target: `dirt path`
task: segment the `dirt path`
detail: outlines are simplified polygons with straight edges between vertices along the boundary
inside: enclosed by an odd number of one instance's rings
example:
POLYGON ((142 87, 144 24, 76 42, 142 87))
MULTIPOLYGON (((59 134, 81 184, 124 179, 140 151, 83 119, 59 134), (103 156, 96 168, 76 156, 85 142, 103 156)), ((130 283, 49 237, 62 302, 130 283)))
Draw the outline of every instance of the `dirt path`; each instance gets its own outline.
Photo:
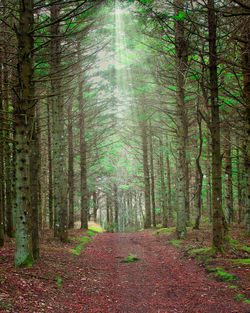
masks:
POLYGON ((43 312, 64 313, 161 313, 187 313, 231 313, 250 312, 247 304, 233 300, 232 291, 229 287, 230 283, 221 283, 209 278, 202 267, 193 261, 182 257, 180 250, 170 245, 165 245, 149 232, 129 234, 98 234, 93 241, 84 246, 79 255, 73 255, 70 251, 70 244, 61 247, 57 244, 43 247, 42 257, 31 268, 16 270, 13 265, 13 250, 5 250, 3 260, 0 264, 0 312, 5 312, 21 313, 26 312, 39 313, 43 312), (130 263, 119 263, 123 259, 130 255, 134 254, 140 259, 136 262, 130 263))
POLYGON ((84 254, 86 258, 91 262, 93 279, 97 279, 102 287, 102 289, 97 289, 92 305, 91 304, 86 312, 126 312, 130 313, 183 312, 206 312, 217 313, 248 312, 246 304, 241 304, 234 302, 227 287, 231 284, 220 283, 210 279, 201 267, 192 260, 182 258, 177 248, 170 246, 165 246, 158 241, 149 231, 144 233, 122 234, 105 234, 99 235, 96 239, 95 244, 89 247, 84 254), (138 256, 139 261, 131 263, 122 263, 117 262, 132 253, 138 256))

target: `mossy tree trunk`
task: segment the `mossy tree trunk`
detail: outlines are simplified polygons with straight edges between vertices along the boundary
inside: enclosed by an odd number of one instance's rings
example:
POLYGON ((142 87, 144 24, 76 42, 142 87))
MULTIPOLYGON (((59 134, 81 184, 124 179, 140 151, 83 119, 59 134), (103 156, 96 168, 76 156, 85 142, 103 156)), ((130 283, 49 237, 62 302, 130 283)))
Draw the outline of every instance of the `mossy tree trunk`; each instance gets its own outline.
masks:
POLYGON ((153 140, 153 136, 152 125, 150 121, 149 129, 150 131, 149 136, 150 154, 150 163, 151 189, 151 195, 152 213, 152 221, 154 228, 156 225, 156 214, 155 195, 155 184, 154 165, 154 159, 153 140))
POLYGON ((14 112, 15 116, 16 144, 16 186, 17 190, 16 201, 16 230, 15 253, 15 264, 17 267, 30 266, 33 262, 32 239, 32 216, 31 195, 30 184, 31 180, 30 173, 30 150, 34 119, 34 94, 33 71, 34 71, 33 58, 34 41, 32 36, 33 34, 34 21, 33 12, 34 7, 33 0, 24 0, 19 3, 20 7, 19 12, 19 24, 16 30, 18 49, 18 65, 17 63, 18 84, 16 87, 16 92, 18 96, 14 112))

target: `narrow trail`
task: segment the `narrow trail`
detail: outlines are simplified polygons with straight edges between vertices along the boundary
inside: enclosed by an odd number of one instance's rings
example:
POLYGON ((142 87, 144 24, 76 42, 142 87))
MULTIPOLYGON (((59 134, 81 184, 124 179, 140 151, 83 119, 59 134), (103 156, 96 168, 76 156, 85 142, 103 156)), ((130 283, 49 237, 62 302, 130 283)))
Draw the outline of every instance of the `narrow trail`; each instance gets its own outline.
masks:
POLYGON ((243 313, 250 312, 248 304, 235 301, 233 291, 229 287, 232 283, 218 282, 208 276, 203 268, 196 262, 183 256, 179 249, 165 243, 148 231, 139 233, 111 233, 96 234, 95 239, 82 248, 79 255, 72 254, 70 250, 73 246, 69 243, 64 245, 57 242, 48 246, 44 243, 42 256, 32 267, 24 269, 16 269, 13 264, 13 258, 14 248, 3 250, 4 257, 0 263, 0 312, 7 313, 134 313, 243 313), (135 254, 139 258, 138 262, 124 263, 119 262, 131 254, 135 254))
POLYGON ((97 235, 94 244, 88 246, 82 256, 85 261, 91 266, 89 269, 91 274, 89 279, 97 283, 91 296, 82 312, 89 312, 152 313, 161 312, 167 313, 176 312, 180 313, 188 312, 196 313, 206 312, 217 313, 249 312, 246 304, 234 302, 227 287, 231 284, 217 282, 209 278, 202 267, 193 261, 182 257, 178 249, 174 247, 164 245, 150 232, 142 232, 144 233, 118 234, 105 234, 97 235), (119 261, 133 253, 137 255, 140 261, 131 263, 120 263, 119 261))

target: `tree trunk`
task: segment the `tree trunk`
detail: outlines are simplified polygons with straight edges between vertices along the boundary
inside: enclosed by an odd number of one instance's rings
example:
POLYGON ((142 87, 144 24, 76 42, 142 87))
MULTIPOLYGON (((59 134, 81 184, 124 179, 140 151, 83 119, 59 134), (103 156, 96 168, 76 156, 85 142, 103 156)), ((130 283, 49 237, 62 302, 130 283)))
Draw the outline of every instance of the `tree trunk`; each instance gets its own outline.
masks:
POLYGON ((30 148, 30 177, 32 178, 30 182, 31 197, 32 217, 32 245, 33 255, 34 259, 38 259, 40 254, 39 249, 39 213, 40 209, 39 196, 39 189, 40 167, 40 159, 38 139, 38 135, 37 122, 34 123, 30 148))
POLYGON ((69 200, 69 228, 74 228, 74 159, 73 140, 73 133, 72 129, 73 129, 72 108, 72 102, 70 98, 68 106, 68 180, 69 200))
POLYGON ((54 220, 53 215, 53 177, 52 158, 52 152, 51 133, 51 125, 50 110, 49 103, 47 103, 47 128, 48 148, 48 199, 49 219, 49 228, 52 229, 53 227, 54 220))
POLYGON ((61 62, 61 46, 60 25, 58 21, 60 10, 60 5, 51 0, 51 37, 51 87, 52 95, 57 95, 52 98, 53 104, 52 112, 53 128, 53 154, 54 188, 54 208, 55 212, 54 219, 54 236, 59 237, 62 242, 66 242, 68 237, 67 225, 68 227, 67 218, 67 192, 66 173, 65 150, 64 121, 64 114, 62 90, 62 77, 58 76, 58 71, 60 74, 61 62))
POLYGON ((161 188, 161 195, 162 213, 162 227, 168 227, 168 221, 167 202, 166 195, 165 178, 164 171, 163 152, 163 148, 162 141, 160 138, 159 145, 160 150, 159 165, 160 174, 161 188))
POLYGON ((144 227, 146 228, 150 228, 151 226, 151 217, 150 198, 150 180, 149 173, 148 156, 148 152, 147 133, 147 129, 145 123, 147 122, 143 121, 142 121, 141 125, 141 129, 142 133, 141 134, 142 138, 142 142, 143 162, 144 182, 144 186, 145 206, 145 216, 144 227))
POLYGON ((166 137, 166 144, 167 152, 166 157, 167 175, 167 180, 168 192, 167 201, 168 213, 168 217, 169 221, 171 221, 173 217, 172 206, 172 195, 171 178, 171 172, 169 156, 169 148, 168 137, 166 137))
POLYGON ((227 213, 227 219, 229 224, 234 221, 233 201, 233 197, 232 176, 232 167, 231 146, 231 139, 230 128, 229 124, 227 124, 225 130, 225 150, 224 154, 225 160, 225 194, 226 192, 225 199, 225 209, 227 213))
POLYGON ((226 244, 228 231, 222 206, 222 186, 221 182, 222 166, 220 142, 220 121, 218 95, 218 87, 217 64, 216 32, 217 26, 217 18, 215 13, 214 0, 208 0, 208 19, 209 41, 209 62, 210 84, 210 94, 211 116, 211 123, 210 127, 212 142, 212 199, 213 221, 213 247, 217 250, 223 252, 225 248, 226 244))
MULTIPOLYGON (((186 237, 186 224, 189 217, 189 175, 187 159, 186 155, 188 134, 188 127, 187 110, 185 105, 184 90, 185 79, 184 79, 187 68, 187 45, 185 37, 184 28, 184 20, 178 18, 175 22, 175 39, 176 61, 176 84, 177 88, 176 95, 177 113, 178 119, 177 123, 178 149, 178 190, 179 204, 177 214, 177 225, 176 230, 178 238, 182 238, 186 237)), ((179 16, 179 12, 184 10, 183 0, 176 0, 175 3, 176 6, 175 11, 175 15, 179 16)))
POLYGON ((114 186, 114 203, 115 219, 115 231, 118 232, 119 230, 119 221, 118 216, 119 218, 119 212, 118 197, 118 189, 116 183, 114 186))
POLYGON ((95 189, 93 192, 93 216, 94 222, 97 222, 97 213, 98 207, 97 196, 97 192, 95 189))
POLYGON ((4 140, 3 121, 3 98, 2 73, 2 66, 3 60, 2 51, 0 48, 0 246, 1 248, 4 244, 4 187, 5 189, 4 180, 4 140))
MULTIPOLYGON (((81 179, 80 183, 81 205, 81 229, 88 229, 88 201, 87 178, 87 151, 85 135, 85 115, 83 99, 83 80, 81 72, 78 77, 78 99, 80 119, 79 121, 80 137, 80 175, 81 179)), ((78 55, 78 59, 79 65, 82 59, 81 54, 81 46, 79 41, 77 45, 78 55)))
POLYGON ((202 131, 201 118, 199 112, 197 112, 197 119, 199 131, 199 147, 198 154, 196 158, 196 167, 197 175, 196 184, 197 188, 196 199, 196 205, 198 213, 195 222, 194 229, 199 229, 202 211, 202 204, 201 199, 202 193, 203 175, 200 163, 200 157, 201 157, 203 141, 202 136, 202 131))
POLYGON ((249 19, 247 17, 244 25, 243 36, 242 55, 242 64, 243 80, 244 84, 243 87, 244 109, 244 143, 243 147, 244 159, 244 172, 245 172, 244 176, 246 196, 245 211, 245 232, 247 236, 250 236, 250 104, 250 70, 249 72, 250 66, 250 30, 249 19))
POLYGON ((31 200, 30 183, 31 179, 30 174, 30 162, 29 155, 34 119, 34 107, 33 60, 33 55, 34 43, 32 35, 34 26, 33 7, 33 0, 24 0, 20 2, 19 21, 19 25, 17 30, 18 54, 18 84, 16 92, 18 95, 18 101, 15 108, 16 136, 16 186, 17 190, 16 203, 16 230, 15 253, 15 265, 18 267, 29 266, 33 263, 32 238, 32 213, 31 200))
POLYGON ((156 227, 156 215, 155 198, 155 185, 154 168, 153 152, 152 133, 152 126, 150 121, 150 132, 149 136, 150 146, 150 164, 151 182, 151 194, 152 212, 152 218, 153 226, 156 227))

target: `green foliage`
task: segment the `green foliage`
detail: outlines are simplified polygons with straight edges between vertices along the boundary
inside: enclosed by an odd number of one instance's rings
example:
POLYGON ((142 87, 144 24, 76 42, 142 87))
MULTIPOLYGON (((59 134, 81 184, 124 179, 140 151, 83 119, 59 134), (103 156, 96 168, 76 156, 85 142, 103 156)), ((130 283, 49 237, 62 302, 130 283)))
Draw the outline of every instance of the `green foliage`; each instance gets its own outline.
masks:
POLYGON ((56 283, 58 288, 60 289, 62 286, 62 278, 60 277, 58 277, 56 283))
POLYGON ((92 230, 96 232, 101 233, 103 232, 101 228, 96 227, 92 226, 87 227, 90 229, 88 230, 92 230))
POLYGON ((129 256, 124 259, 118 262, 121 263, 129 263, 138 261, 140 259, 134 254, 130 254, 129 256))
POLYGON ((168 236, 173 233, 175 232, 175 227, 170 227, 172 228, 161 228, 155 231, 154 234, 157 235, 164 235, 168 236))
POLYGON ((178 248, 180 248, 180 243, 184 241, 182 240, 175 239, 168 241, 174 246, 178 248))
POLYGON ((235 277, 229 273, 225 272, 225 270, 224 269, 220 267, 215 267, 217 268, 209 268, 210 273, 211 272, 215 272, 213 274, 213 276, 216 278, 221 281, 225 281, 228 282, 232 281, 236 279, 236 277, 235 277))
POLYGON ((239 301, 243 301, 245 303, 249 304, 250 303, 250 299, 248 299, 242 294, 238 293, 234 298, 235 300, 239 302, 239 301))
POLYGON ((232 262, 236 264, 249 265, 250 265, 250 259, 231 259, 232 262))

